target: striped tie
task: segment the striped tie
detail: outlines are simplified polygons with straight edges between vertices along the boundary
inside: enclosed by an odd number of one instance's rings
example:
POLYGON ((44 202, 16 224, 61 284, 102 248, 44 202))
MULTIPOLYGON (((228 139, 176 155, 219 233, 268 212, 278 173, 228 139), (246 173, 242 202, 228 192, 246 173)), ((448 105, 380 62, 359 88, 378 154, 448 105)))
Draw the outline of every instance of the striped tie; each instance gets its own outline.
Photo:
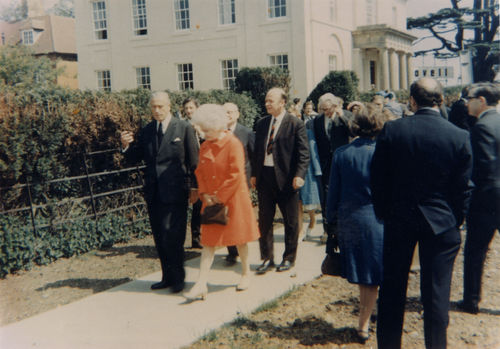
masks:
POLYGON ((276 117, 272 117, 273 121, 272 122, 271 131, 269 137, 268 143, 266 148, 266 152, 269 156, 272 152, 272 149, 274 141, 274 134, 276 121, 276 117))

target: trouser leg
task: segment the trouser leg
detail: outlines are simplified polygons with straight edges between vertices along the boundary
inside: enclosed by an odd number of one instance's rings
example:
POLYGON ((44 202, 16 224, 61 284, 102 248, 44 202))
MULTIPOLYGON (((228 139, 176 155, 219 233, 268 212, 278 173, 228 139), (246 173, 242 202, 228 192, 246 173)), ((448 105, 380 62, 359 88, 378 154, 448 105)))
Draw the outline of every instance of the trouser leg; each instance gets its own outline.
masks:
POLYGON ((383 266, 384 266, 383 279, 379 292, 379 296, 377 316, 377 338, 378 348, 383 349, 401 348, 401 338, 403 326, 407 287, 409 269, 416 244, 416 237, 405 229, 406 224, 392 225, 386 222, 384 233, 383 266))
POLYGON ((431 349, 435 349, 440 348, 445 349, 447 344, 447 329, 449 321, 449 308, 450 292, 453 268, 455 259, 459 249, 461 240, 458 229, 453 228, 448 231, 435 236, 432 232, 426 232, 419 241, 419 252, 421 268, 421 296, 424 309, 424 331, 426 348, 431 349))
POLYGON ((283 255, 283 260, 287 260, 294 263, 296 258, 299 230, 298 214, 299 202, 299 197, 298 192, 294 192, 281 194, 278 203, 279 208, 283 215, 284 223, 285 245, 285 249, 283 255))

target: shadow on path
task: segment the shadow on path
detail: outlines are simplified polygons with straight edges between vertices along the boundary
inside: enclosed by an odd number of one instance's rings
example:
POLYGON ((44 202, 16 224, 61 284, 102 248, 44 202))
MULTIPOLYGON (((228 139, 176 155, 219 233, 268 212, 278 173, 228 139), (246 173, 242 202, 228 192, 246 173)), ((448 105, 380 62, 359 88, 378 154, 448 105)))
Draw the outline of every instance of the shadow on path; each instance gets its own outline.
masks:
POLYGON ((68 287, 84 289, 91 289, 94 293, 101 292, 108 289, 122 284, 128 282, 132 281, 132 279, 127 277, 128 278, 112 279, 100 279, 78 278, 73 278, 64 280, 60 280, 55 282, 49 283, 42 287, 36 289, 36 291, 44 291, 48 289, 53 289, 57 288, 68 287))

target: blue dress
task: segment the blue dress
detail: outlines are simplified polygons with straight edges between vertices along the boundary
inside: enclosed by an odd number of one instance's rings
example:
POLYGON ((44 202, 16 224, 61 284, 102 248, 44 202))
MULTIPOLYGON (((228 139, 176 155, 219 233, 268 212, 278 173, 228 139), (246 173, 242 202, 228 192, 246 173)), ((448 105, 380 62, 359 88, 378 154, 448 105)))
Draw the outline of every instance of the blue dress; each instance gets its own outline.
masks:
POLYGON ((338 227, 337 231, 342 262, 342 275, 351 283, 367 285, 380 285, 382 280, 383 224, 376 218, 373 207, 370 186, 370 167, 375 147, 375 141, 367 138, 357 138, 351 143, 337 149, 333 157, 327 202, 327 219, 330 224, 337 220, 338 227))
POLYGON ((306 128, 310 153, 310 159, 309 166, 304 179, 304 184, 299 193, 303 206, 306 211, 318 208, 320 207, 320 198, 319 179, 322 174, 319 159, 318 151, 313 129, 308 121, 306 128))

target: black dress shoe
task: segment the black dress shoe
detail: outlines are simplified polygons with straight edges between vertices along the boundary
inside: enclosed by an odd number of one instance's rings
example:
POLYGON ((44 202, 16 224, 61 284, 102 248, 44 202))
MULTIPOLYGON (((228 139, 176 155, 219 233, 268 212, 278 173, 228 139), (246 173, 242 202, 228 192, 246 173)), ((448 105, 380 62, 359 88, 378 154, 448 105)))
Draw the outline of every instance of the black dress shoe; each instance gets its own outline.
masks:
POLYGON ((237 256, 229 254, 225 257, 225 261, 227 266, 231 266, 235 265, 237 261, 236 262, 237 256))
POLYGON ((479 309, 478 305, 474 305, 474 304, 462 301, 460 301, 459 303, 458 301, 457 307, 464 312, 466 312, 472 314, 477 314, 479 313, 479 309))
POLYGON ((184 290, 185 285, 184 280, 183 282, 177 283, 173 285, 172 286, 171 291, 174 293, 178 293, 184 290))
POLYGON ((285 260, 275 269, 279 272, 290 270, 294 265, 295 264, 287 260, 285 260))
POLYGON ((264 260, 264 261, 256 270, 257 274, 264 274, 271 269, 275 267, 274 261, 270 260, 264 260))
POLYGON ((162 280, 161 282, 155 283, 151 285, 151 289, 154 290, 164 289, 169 287, 172 286, 172 282, 170 281, 166 281, 162 280))

